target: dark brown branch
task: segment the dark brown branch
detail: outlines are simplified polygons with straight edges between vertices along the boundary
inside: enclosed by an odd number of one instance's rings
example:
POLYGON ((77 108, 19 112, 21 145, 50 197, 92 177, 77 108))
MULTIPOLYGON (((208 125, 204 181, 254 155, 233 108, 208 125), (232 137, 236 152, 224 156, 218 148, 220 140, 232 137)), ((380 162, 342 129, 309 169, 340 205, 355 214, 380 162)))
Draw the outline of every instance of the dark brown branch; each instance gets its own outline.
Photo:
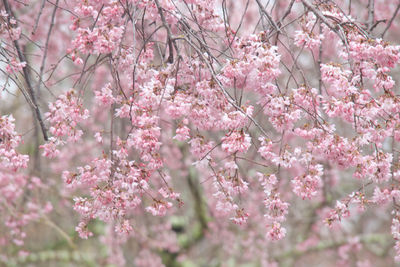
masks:
POLYGON ((167 34, 167 43, 168 41, 169 52, 168 63, 172 63, 174 60, 173 50, 173 46, 175 46, 175 50, 176 50, 178 54, 178 48, 175 42, 172 38, 172 33, 170 28, 166 20, 161 7, 158 0, 154 0, 155 2, 159 13, 164 27, 166 28, 167 34))
MULTIPOLYGON (((26 83, 30 97, 34 106, 33 107, 35 114, 36 117, 40 125, 42 131, 43 137, 45 141, 48 141, 48 137, 46 129, 43 121, 42 116, 37 103, 35 93, 33 89, 29 74, 28 72, 27 65, 23 67, 23 72, 26 83)), ((18 57, 21 63, 22 62, 26 62, 26 61, 25 57, 17 40, 14 40, 13 43, 17 51, 18 57)), ((9 14, 8 19, 9 21, 12 14, 13 14, 11 9, 7 0, 3 0, 3 3, 8 14, 9 14)))

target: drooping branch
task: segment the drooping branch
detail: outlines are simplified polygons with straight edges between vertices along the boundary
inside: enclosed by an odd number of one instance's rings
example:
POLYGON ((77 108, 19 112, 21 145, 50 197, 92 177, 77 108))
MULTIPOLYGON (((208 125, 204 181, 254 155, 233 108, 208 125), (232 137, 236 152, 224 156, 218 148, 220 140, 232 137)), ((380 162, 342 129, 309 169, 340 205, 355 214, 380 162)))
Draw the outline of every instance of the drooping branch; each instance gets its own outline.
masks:
POLYGON ((325 24, 329 27, 332 31, 337 32, 337 27, 330 22, 324 15, 309 2, 306 0, 302 0, 302 3, 310 10, 325 24))
POLYGON ((40 95, 40 86, 42 82, 43 78, 43 74, 45 67, 48 50, 51 33, 54 26, 56 12, 58 7, 59 0, 57 0, 54 6, 53 11, 51 17, 51 21, 46 39, 42 60, 40 68, 39 78, 36 90, 39 95, 40 95))
MULTIPOLYGON (((43 137, 45 141, 48 141, 48 138, 47 131, 42 118, 41 112, 38 106, 35 93, 33 89, 32 83, 28 71, 28 67, 27 65, 22 68, 24 69, 23 70, 24 78, 26 82, 26 86, 28 87, 28 91, 33 104, 33 107, 36 118, 38 121, 40 125, 42 131, 43 137)), ((18 55, 20 62, 26 62, 26 59, 23 53, 19 44, 18 40, 14 40, 13 43, 18 55)), ((3 3, 8 14, 9 14, 8 19, 10 22, 10 17, 13 13, 11 9, 7 0, 3 0, 3 3)))
POLYGON ((275 29, 278 33, 280 32, 280 28, 279 27, 276 23, 268 13, 265 9, 260 1, 261 0, 256 0, 257 3, 261 11, 267 18, 269 22, 275 29))
POLYGON ((169 50, 168 64, 169 63, 173 63, 174 59, 174 46, 176 51, 178 53, 179 53, 177 45, 175 39, 173 39, 171 29, 165 18, 162 8, 158 0, 154 0, 156 4, 159 14, 161 18, 162 23, 165 28, 167 32, 167 39, 169 50))

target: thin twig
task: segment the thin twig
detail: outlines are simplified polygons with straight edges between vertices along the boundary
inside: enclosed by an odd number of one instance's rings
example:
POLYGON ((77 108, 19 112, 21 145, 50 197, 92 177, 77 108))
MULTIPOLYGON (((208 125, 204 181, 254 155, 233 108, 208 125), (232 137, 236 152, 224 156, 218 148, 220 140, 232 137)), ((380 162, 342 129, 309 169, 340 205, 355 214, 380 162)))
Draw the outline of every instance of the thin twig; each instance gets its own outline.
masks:
POLYGON ((386 27, 381 36, 383 39, 383 37, 388 30, 391 26, 394 20, 397 15, 398 12, 400 8, 400 2, 399 0, 399 4, 398 4, 394 13, 392 17, 388 23, 386 27))
POLYGON ((45 67, 49 43, 51 32, 54 26, 55 16, 57 9, 59 0, 57 0, 52 13, 51 21, 48 32, 45 44, 42 60, 40 68, 39 79, 36 90, 40 96, 40 86, 42 82, 43 74, 45 67))
POLYGON ((35 23, 34 27, 32 31, 32 35, 34 35, 36 31, 39 21, 45 5, 46 1, 47 0, 42 0, 41 6, 37 17, 35 23))
POLYGON ((302 3, 310 10, 325 24, 333 31, 337 32, 336 26, 331 23, 323 14, 310 3, 306 0, 302 0, 302 3))

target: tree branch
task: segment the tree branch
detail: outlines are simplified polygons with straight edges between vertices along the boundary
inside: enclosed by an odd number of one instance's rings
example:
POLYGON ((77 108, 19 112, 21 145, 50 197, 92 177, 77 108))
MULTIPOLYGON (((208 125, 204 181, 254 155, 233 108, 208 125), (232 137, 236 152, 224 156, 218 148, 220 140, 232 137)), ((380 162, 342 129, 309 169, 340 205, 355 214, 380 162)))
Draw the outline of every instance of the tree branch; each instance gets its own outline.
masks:
POLYGON ((382 39, 383 37, 388 30, 391 26, 394 20, 397 15, 398 12, 400 8, 400 2, 399 0, 399 4, 398 4, 394 13, 392 17, 388 23, 386 27, 381 36, 382 39))
POLYGON ((309 9, 325 24, 333 31, 337 32, 336 26, 331 23, 323 14, 310 3, 306 0, 302 0, 302 3, 309 9))
MULTIPOLYGON (((28 68, 27 65, 23 67, 23 72, 26 83, 30 97, 34 106, 33 107, 35 115, 40 125, 42 131, 43 137, 45 141, 48 141, 48 137, 46 129, 43 121, 42 116, 37 103, 35 95, 27 68, 28 68)), ((13 43, 17 51, 17 52, 20 62, 26 62, 26 59, 17 40, 14 40, 13 43)), ((3 0, 3 3, 8 14, 9 14, 8 19, 9 20, 10 20, 10 16, 13 14, 11 9, 7 0, 3 0)))
POLYGON ((167 43, 168 41, 169 52, 168 63, 172 63, 174 61, 173 50, 173 46, 175 46, 175 50, 176 50, 178 54, 178 48, 175 42, 176 41, 172 39, 172 33, 170 28, 166 20, 161 7, 158 0, 154 0, 155 2, 159 13, 164 27, 166 28, 167 32, 167 43))
POLYGON ((368 19, 367 26, 368 28, 367 27, 368 32, 371 32, 372 28, 374 24, 374 0, 369 0, 368 5, 368 19))

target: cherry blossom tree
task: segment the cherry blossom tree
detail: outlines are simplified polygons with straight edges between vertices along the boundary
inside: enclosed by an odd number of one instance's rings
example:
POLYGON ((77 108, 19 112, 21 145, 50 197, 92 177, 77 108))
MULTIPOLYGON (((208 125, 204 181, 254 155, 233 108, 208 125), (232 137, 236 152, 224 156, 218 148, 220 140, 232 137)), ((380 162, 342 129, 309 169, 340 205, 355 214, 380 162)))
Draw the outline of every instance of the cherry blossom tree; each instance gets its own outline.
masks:
POLYGON ((240 0, 2 0, 0 6, 0 85, 0 262, 6 266, 205 266, 359 266, 393 266, 400 258, 400 123, 399 67, 400 59, 400 2, 396 0, 290 0, 284 1, 240 0))

